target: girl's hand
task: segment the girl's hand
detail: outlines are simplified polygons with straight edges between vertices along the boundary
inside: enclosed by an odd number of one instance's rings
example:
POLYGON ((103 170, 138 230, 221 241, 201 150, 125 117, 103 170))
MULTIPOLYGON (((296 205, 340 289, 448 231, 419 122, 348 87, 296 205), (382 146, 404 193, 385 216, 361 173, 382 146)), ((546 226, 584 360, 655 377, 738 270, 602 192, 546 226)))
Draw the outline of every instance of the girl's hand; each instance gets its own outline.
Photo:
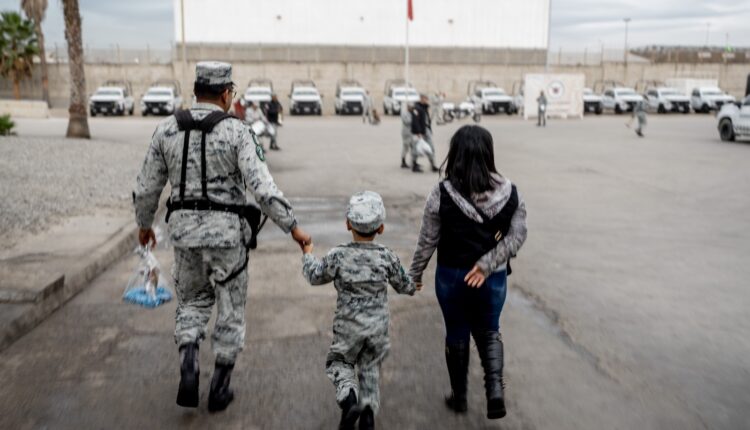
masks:
POLYGON ((314 246, 312 242, 310 242, 303 245, 302 250, 303 250, 303 254, 310 254, 313 252, 314 246))
POLYGON ((419 282, 417 283, 415 283, 415 287, 416 291, 421 291, 423 288, 423 283, 419 282))
POLYGON ((486 277, 483 273, 479 266, 475 265, 472 269, 466 276, 464 280, 470 288, 480 288, 484 284, 486 277))

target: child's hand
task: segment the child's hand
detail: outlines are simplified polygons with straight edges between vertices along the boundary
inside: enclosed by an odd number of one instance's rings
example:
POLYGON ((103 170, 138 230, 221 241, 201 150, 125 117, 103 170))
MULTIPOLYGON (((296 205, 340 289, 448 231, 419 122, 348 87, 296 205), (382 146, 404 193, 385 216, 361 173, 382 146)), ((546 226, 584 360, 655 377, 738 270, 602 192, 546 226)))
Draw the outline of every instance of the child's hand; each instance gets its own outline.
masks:
POLYGON ((417 291, 421 291, 423 288, 423 283, 419 282, 420 283, 415 283, 416 292, 417 291))
POLYGON ((304 254, 309 254, 313 252, 314 246, 312 242, 309 242, 302 246, 303 255, 304 254))

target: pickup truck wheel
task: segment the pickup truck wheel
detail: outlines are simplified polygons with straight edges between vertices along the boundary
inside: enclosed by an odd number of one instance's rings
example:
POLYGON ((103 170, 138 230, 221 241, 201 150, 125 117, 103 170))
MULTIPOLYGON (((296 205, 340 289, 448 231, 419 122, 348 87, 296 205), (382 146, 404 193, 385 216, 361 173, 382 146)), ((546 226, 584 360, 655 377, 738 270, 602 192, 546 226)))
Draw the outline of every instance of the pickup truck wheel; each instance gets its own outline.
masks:
POLYGON ((720 136, 721 140, 726 142, 735 140, 735 134, 733 128, 732 122, 729 118, 725 118, 721 120, 719 127, 720 136))
POLYGON ((663 104, 660 104, 657 111, 658 111, 659 114, 663 114, 666 113, 666 110, 663 104))
POLYGON ((705 103, 702 107, 701 111, 706 114, 710 113, 710 107, 706 104, 705 103))
POLYGON ((690 113, 690 109, 689 106, 683 106, 682 111, 683 114, 688 114, 690 113))
POLYGON ((600 104, 596 106, 595 110, 595 114, 597 115, 601 115, 603 111, 603 108, 601 104, 600 104))
POLYGON ((134 107, 131 107, 129 111, 129 115, 132 116, 134 115, 134 107))
POLYGON ((616 106, 615 104, 615 108, 614 110, 616 114, 621 114, 624 112, 618 103, 616 106))
POLYGON ((93 110, 90 111, 90 116, 92 117, 96 117, 97 113, 96 115, 96 112, 93 110))
POLYGON ((148 111, 147 110, 143 110, 142 112, 142 116, 145 117, 148 115, 148 111))
POLYGON ((513 113, 512 109, 508 108, 506 109, 505 110, 506 114, 509 116, 513 115, 513 113))

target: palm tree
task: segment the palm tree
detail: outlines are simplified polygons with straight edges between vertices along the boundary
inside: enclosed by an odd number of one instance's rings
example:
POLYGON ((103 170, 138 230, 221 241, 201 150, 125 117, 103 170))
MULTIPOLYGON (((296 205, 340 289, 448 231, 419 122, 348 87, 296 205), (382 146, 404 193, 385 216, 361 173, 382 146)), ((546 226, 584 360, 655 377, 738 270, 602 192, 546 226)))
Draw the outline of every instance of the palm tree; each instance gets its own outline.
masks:
POLYGON ((38 46, 31 21, 25 20, 16 12, 1 12, 0 17, 0 50, 3 54, 0 58, 0 75, 13 80, 14 99, 20 99, 20 83, 23 78, 31 76, 34 55, 38 54, 38 46))
POLYGON ((39 56, 40 60, 43 98, 46 103, 50 106, 48 76, 48 72, 44 41, 44 36, 41 25, 45 17, 45 14, 48 4, 47 0, 21 0, 21 6, 27 17, 33 21, 39 47, 39 56))
POLYGON ((62 0, 65 28, 65 35, 68 47, 71 98, 69 109, 69 122, 66 137, 90 138, 85 97, 86 89, 82 41, 81 19, 77 0, 62 0))

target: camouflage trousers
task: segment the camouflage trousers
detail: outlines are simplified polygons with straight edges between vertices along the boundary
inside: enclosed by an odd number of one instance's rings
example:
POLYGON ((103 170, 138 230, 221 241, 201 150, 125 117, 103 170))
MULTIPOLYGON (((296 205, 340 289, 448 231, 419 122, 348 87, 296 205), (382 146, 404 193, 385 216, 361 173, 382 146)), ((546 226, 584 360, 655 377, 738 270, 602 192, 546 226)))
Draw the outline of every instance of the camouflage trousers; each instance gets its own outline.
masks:
POLYGON ((215 302, 217 306, 217 316, 212 337, 212 348, 218 362, 229 364, 234 363, 244 345, 245 329, 245 308, 248 277, 246 269, 230 280, 225 280, 245 263, 247 254, 243 246, 229 248, 174 248, 175 258, 173 274, 178 302, 176 313, 175 341, 179 346, 190 343, 196 343, 204 339, 206 330, 215 302))
POLYGON ((411 156, 412 161, 416 161, 416 156, 415 152, 414 147, 415 140, 413 135, 409 133, 409 134, 402 133, 402 149, 401 158, 406 160, 407 154, 411 156))
POLYGON ((367 333, 356 333, 354 329, 347 330, 345 321, 334 321, 334 337, 326 361, 326 374, 333 383, 336 389, 336 399, 339 404, 345 400, 351 389, 355 393, 361 407, 370 406, 374 413, 378 412, 380 403, 379 394, 379 388, 380 366, 388 354, 390 347, 387 324, 377 333, 373 335, 372 330, 367 333))

